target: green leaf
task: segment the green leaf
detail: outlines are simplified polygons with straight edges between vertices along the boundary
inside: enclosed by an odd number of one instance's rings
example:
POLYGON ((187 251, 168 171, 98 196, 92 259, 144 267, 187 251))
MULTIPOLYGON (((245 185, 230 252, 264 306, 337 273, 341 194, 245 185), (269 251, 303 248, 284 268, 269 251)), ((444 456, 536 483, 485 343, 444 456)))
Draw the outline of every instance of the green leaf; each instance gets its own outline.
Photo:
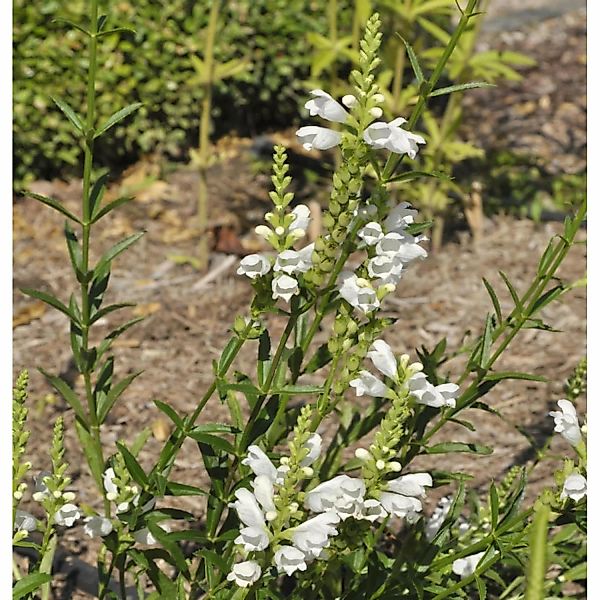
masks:
POLYGON ((550 515, 550 506, 537 502, 533 522, 530 530, 529 543, 529 561, 527 577, 527 583, 525 595, 525 600, 542 600, 546 597, 544 587, 547 563, 547 545, 548 523, 550 515))
POLYGON ((239 341, 237 336, 230 339, 223 350, 221 355, 219 359, 218 367, 218 371, 220 374, 223 373, 230 364, 232 359, 236 352, 238 347, 239 341))
POLYGON ((417 81, 420 86, 425 80, 422 70, 419 64, 418 59, 412 47, 408 41, 404 39, 401 35, 397 33, 398 37, 402 40, 406 48, 407 54, 414 72, 417 81))
POLYGON ((120 309, 125 308, 137 306, 133 303, 116 303, 105 307, 94 312, 90 320, 90 324, 92 324, 109 314, 120 309))
POLYGON ((207 423, 203 424, 195 425, 194 430, 200 433, 239 433, 239 428, 233 426, 228 424, 218 423, 207 423))
POLYGON ((107 180, 109 176, 108 172, 101 175, 95 182, 89 194, 89 213, 87 213, 91 215, 91 223, 95 222, 94 216, 101 202, 105 189, 105 185, 107 180))
POLYGON ((140 102, 136 102, 121 109, 108 118, 106 122, 99 127, 96 131, 94 138, 97 138, 119 122, 140 108, 144 104, 140 102))
POLYGON ((326 344, 322 344, 316 351, 307 364, 304 370, 305 373, 312 373, 316 371, 330 363, 332 359, 332 356, 326 344))
POLYGON ((164 413, 179 429, 184 429, 185 426, 183 420, 179 416, 175 410, 169 405, 159 400, 154 400, 154 403, 160 411, 164 413))
POLYGON ((499 273, 506 285, 510 293, 516 308, 518 314, 522 313, 523 309, 522 303, 516 290, 510 281, 505 273, 499 270, 499 273))
POLYGON ((71 262, 74 271, 79 282, 82 282, 84 275, 81 269, 81 260, 82 256, 81 252, 81 248, 79 244, 78 239, 74 231, 70 226, 69 221, 65 221, 64 233, 71 262))
POLYGON ((20 288, 21 292, 29 296, 40 300, 58 310, 70 318, 75 323, 79 324, 79 321, 73 313, 59 300, 53 296, 44 292, 27 288, 20 288))
POLYGON ((198 488, 194 486, 173 481, 168 481, 166 485, 165 491, 165 495, 176 496, 203 496, 207 495, 207 492, 198 488))
POLYGON ((547 291, 535 301, 528 314, 532 315, 565 293, 566 289, 561 283, 547 291))
POLYGON ((124 196, 126 197, 121 197, 110 202, 103 207, 98 210, 96 214, 92 218, 92 223, 96 223, 102 218, 118 207, 135 199, 133 196, 124 196))
POLYGON ((18 581, 16 583, 13 588, 13 594, 12 596, 13 600, 18 600, 25 597, 32 592, 40 588, 44 584, 50 582, 52 579, 51 575, 46 573, 30 573, 18 581))
POLYGON ((493 448, 488 446, 474 443, 454 442, 443 442, 432 446, 424 447, 423 449, 424 453, 429 454, 460 453, 461 452, 470 453, 480 455, 488 455, 493 453, 493 448))
POLYGON ((94 450, 94 442, 89 432, 81 422, 80 420, 76 420, 75 423, 77 432, 82 449, 95 481, 99 489, 103 489, 103 479, 104 465, 99 455, 94 450))
POLYGON ((498 523, 499 507, 499 499, 497 490, 493 480, 490 485, 489 494, 489 501, 492 531, 496 529, 498 523))
POLYGON ((290 384, 272 392, 274 395, 279 394, 319 394, 323 392, 323 387, 314 385, 296 385, 290 384))
POLYGON ((229 566, 225 560, 221 556, 214 552, 207 549, 203 549, 196 553, 198 556, 202 556, 207 562, 213 565, 216 565, 221 572, 226 573, 230 571, 229 566))
POLYGON ((81 225, 82 223, 79 218, 72 213, 67 209, 57 200, 53 198, 42 195, 24 190, 21 193, 26 196, 30 197, 54 209, 62 214, 71 220, 81 225))
POLYGON ((124 460, 129 473, 132 477, 143 489, 148 485, 148 479, 146 474, 136 459, 127 447, 121 442, 115 442, 124 460))
POLYGON ((490 283, 485 278, 481 278, 491 299, 495 312, 497 319, 498 324, 502 324, 502 314, 500 304, 497 295, 494 290, 490 283))
POLYGON ((506 379, 512 379, 523 380, 536 381, 545 383, 548 382, 547 378, 543 376, 526 373, 522 372, 510 371, 504 371, 500 372, 491 372, 486 374, 482 381, 498 381, 506 379))
POLYGON ((120 382, 113 386, 111 388, 98 404, 97 411, 98 409, 98 420, 100 424, 102 424, 117 400, 132 382, 136 378, 144 371, 138 371, 124 378, 120 382))
POLYGON ((171 561, 184 574, 189 575, 188 566, 182 551, 178 544, 174 541, 170 539, 170 534, 166 532, 157 524, 150 520, 148 520, 147 525, 150 532, 167 551, 170 555, 171 561))
POLYGON ((52 100, 65 115, 79 134, 84 134, 85 130, 85 126, 82 120, 66 102, 60 99, 55 97, 51 97, 52 100))
POLYGON ((208 445, 216 451, 222 451, 236 456, 236 450, 231 444, 231 443, 221 437, 200 431, 196 427, 188 433, 189 437, 200 443, 208 445))
POLYGON ((484 82, 468 82, 470 83, 457 84, 435 90, 428 95, 431 97, 439 96, 443 95, 466 90, 468 89, 483 88, 496 87, 495 85, 490 83, 484 82))
POLYGON ((88 37, 91 36, 90 32, 80 25, 68 19, 60 17, 52 18, 52 23, 63 23, 67 24, 83 33, 88 37))
POLYGON ((494 325, 492 316, 488 314, 486 317, 486 321, 481 343, 481 351, 478 360, 478 366, 483 369, 486 369, 490 356, 490 351, 493 341, 493 333, 494 325))
POLYGON ((78 418, 87 429, 88 426, 87 415, 77 395, 66 382, 59 377, 52 375, 40 368, 37 370, 39 370, 49 382, 60 394, 73 410, 78 418))
POLYGON ((94 269, 94 273, 96 274, 100 273, 103 269, 107 268, 116 257, 143 236, 145 232, 138 232, 125 238, 110 248, 102 257, 94 269))
POLYGON ((453 178, 442 172, 438 171, 426 171, 412 170, 396 176, 389 180, 390 183, 395 182, 409 182, 421 178, 435 178, 443 180, 451 181, 453 178))
POLYGON ((258 347, 257 370, 257 380, 260 386, 263 386, 269 373, 271 362, 271 342, 268 330, 265 328, 260 335, 258 347))

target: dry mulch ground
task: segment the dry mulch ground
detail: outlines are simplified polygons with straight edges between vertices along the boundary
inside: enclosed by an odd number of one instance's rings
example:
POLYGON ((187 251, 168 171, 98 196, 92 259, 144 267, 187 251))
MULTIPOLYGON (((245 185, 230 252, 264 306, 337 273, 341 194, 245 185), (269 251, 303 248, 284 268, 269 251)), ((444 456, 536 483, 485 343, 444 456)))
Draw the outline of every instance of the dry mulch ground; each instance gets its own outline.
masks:
MULTIPOLYGON (((145 468, 153 464, 168 428, 152 401, 156 398, 170 403, 180 413, 190 413, 211 380, 211 361, 217 358, 228 338, 228 330, 236 314, 244 314, 252 293, 248 281, 234 275, 234 265, 222 271, 213 282, 207 282, 190 266, 177 266, 167 258, 170 254, 194 255, 199 232, 190 224, 195 210, 196 174, 182 169, 158 181, 154 165, 142 164, 131 170, 116 188, 139 189, 138 198, 104 223, 94 235, 95 256, 123 236, 144 228, 146 236, 115 262, 108 301, 135 301, 139 305, 129 313, 147 317, 116 344, 116 377, 144 369, 114 410, 105 428, 103 440, 109 450, 119 438, 129 442, 146 426, 154 431, 139 458, 145 468)), ((387 314, 399 319, 384 337, 398 353, 411 353, 423 345, 431 349, 444 336, 450 352, 460 348, 466 330, 478 335, 491 304, 480 279, 484 276, 499 290, 503 288, 497 270, 505 271, 520 291, 526 288, 548 239, 561 230, 560 223, 538 224, 499 216, 487 223, 482 241, 476 248, 460 233, 437 254, 411 268, 387 306, 387 314)), ((93 483, 80 457, 70 412, 35 369, 38 365, 79 385, 69 360, 67 319, 19 293, 18 287, 31 287, 52 292, 65 300, 75 284, 71 277, 60 217, 31 200, 18 199, 14 211, 14 371, 30 368, 30 422, 33 433, 28 450, 36 471, 48 467, 49 424, 62 414, 67 422, 67 451, 78 502, 97 504, 93 483)), ((473 472, 476 486, 483 491, 492 477, 500 477, 509 467, 531 459, 529 442, 509 424, 520 425, 541 444, 553 427, 547 413, 562 395, 562 385, 585 352, 586 288, 579 287, 543 312, 543 319, 561 332, 524 331, 497 368, 532 372, 549 377, 551 384, 512 381, 499 384, 488 397, 487 402, 504 413, 507 422, 477 410, 469 418, 477 427, 476 433, 449 427, 439 439, 461 439, 492 445, 496 450, 491 456, 475 458, 460 454, 420 463, 423 468, 448 468, 473 472)), ((209 184, 211 194, 212 270, 233 254, 255 251, 258 241, 247 233, 268 208, 269 175, 259 173, 246 145, 224 149, 225 160, 212 169, 209 184)), ((561 79, 540 105, 554 107, 546 117, 560 121, 561 111, 571 112, 575 125, 561 149, 551 154, 572 157, 557 168, 567 171, 578 169, 585 156, 581 138, 585 65, 581 62, 583 13, 572 13, 568 19, 547 21, 532 30, 546 29, 546 36, 515 36, 543 59, 531 74, 532 81, 547 81, 555 56, 542 41, 556 38, 556 28, 568 29, 567 67, 558 71, 561 79)), ((485 110, 501 105, 486 118, 489 136, 506 133, 508 142, 531 121, 519 113, 511 117, 509 107, 541 102, 526 84, 514 84, 506 102, 493 95, 485 110), (520 124, 512 128, 511 118, 520 124)), ((199 485, 206 482, 196 445, 189 443, 179 457, 173 478, 199 485)), ((76 211, 81 183, 37 182, 36 191, 54 196, 76 211)), ((569 281, 585 276, 585 244, 575 245, 559 274, 569 281)), ((91 564, 94 550, 78 527, 66 533, 64 544, 68 551, 91 564)), ((530 495, 551 482, 552 464, 548 463, 533 472, 530 495)), ((201 416, 202 421, 227 420, 227 410, 214 398, 201 416)), ((255 350, 251 346, 242 352, 235 367, 250 372, 255 350)), ((203 508, 197 499, 181 499, 180 505, 201 517, 203 508)), ((273 318, 269 323, 273 339, 281 332, 284 322, 273 318)), ((451 378, 460 372, 460 358, 447 363, 451 378)), ((559 134, 536 124, 541 137, 559 134)), ((313 187, 301 184, 299 198, 307 197, 313 187)), ((505 311, 510 307, 508 292, 500 295, 505 311)), ((557 439, 552 447, 562 453, 568 449, 557 439)), ((317 342, 327 339, 327 323, 317 342)), ((102 327, 120 322, 117 316, 102 327)), ((79 591, 72 597, 89 598, 79 591)))

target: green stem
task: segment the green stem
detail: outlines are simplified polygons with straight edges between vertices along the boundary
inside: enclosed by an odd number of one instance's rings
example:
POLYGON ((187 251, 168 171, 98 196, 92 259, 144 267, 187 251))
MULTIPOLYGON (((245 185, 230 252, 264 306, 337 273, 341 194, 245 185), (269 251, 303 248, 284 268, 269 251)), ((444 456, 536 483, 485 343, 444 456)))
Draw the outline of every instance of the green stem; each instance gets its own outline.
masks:
MULTIPOLYGON (((467 7, 462 14, 458 24, 451 38, 428 81, 422 87, 419 98, 406 127, 409 130, 413 129, 425 108, 429 95, 434 88, 442 74, 444 69, 460 38, 463 34, 467 26, 469 21, 474 15, 474 10, 477 4, 478 0, 469 0, 467 7)), ((391 178, 397 166, 404 155, 399 155, 391 152, 386 163, 383 173, 383 180, 386 181, 391 178)))

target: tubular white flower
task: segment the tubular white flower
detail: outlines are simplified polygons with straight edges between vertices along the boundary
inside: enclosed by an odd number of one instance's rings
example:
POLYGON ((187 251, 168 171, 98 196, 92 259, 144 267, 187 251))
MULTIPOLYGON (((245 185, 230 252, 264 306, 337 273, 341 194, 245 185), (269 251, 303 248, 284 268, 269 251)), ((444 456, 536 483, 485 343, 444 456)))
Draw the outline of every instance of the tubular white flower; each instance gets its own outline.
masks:
POLYGON ((360 397, 366 394, 376 398, 383 398, 388 397, 391 391, 383 382, 366 370, 361 370, 359 373, 359 377, 350 381, 349 385, 356 389, 356 395, 360 397))
POLYGON ((259 506, 257 499, 248 489, 240 488, 235 493, 236 501, 230 504, 236 511, 241 522, 248 527, 260 527, 265 528, 265 522, 263 513, 259 506))
POLYGON ((320 89, 315 89, 310 92, 313 98, 305 103, 305 108, 308 109, 311 116, 318 116, 332 122, 344 123, 348 116, 347 112, 332 96, 320 89))
POLYGON ((235 543, 243 546, 246 552, 266 550, 270 542, 266 527, 252 526, 247 526, 240 529, 240 535, 234 539, 235 543))
POLYGON ((287 302, 289 302, 292 296, 299 293, 298 281, 289 275, 284 274, 278 276, 273 279, 272 283, 273 299, 283 298, 287 302))
POLYGON ((241 463, 249 467, 256 476, 265 475, 273 482, 275 482, 277 478, 277 470, 269 458, 260 447, 254 445, 248 446, 248 452, 247 457, 242 460, 241 463))
POLYGON ((410 208, 411 204, 407 202, 403 202, 392 208, 384 222, 384 224, 388 233, 393 232, 403 232, 407 226, 413 223, 418 211, 414 209, 410 208))
POLYGON ((378 370, 385 375, 396 381, 398 380, 398 367, 396 358, 390 346, 383 340, 375 340, 371 346, 367 355, 367 356, 378 370))
POLYGON ((548 414, 553 417, 555 422, 554 431, 562 435, 564 439, 568 441, 573 446, 577 446, 582 438, 576 411, 574 405, 566 399, 558 400, 558 405, 561 411, 552 411, 548 414))
POLYGON ((358 478, 352 478, 346 475, 340 475, 320 484, 306 494, 305 505, 313 512, 320 513, 330 511, 336 512, 342 520, 359 513, 364 499, 366 488, 363 480, 358 478))
POLYGON ((319 557, 323 549, 329 546, 329 537, 337 535, 338 531, 333 525, 339 523, 340 519, 336 513, 332 512, 324 512, 304 522, 293 530, 292 539, 294 546, 303 552, 309 559, 319 557))
POLYGON ((39 502, 50 494, 49 489, 43 479, 52 475, 49 471, 42 471, 36 476, 34 476, 34 481, 35 485, 33 495, 32 494, 33 499, 39 502))
POLYGON ((422 503, 416 498, 390 492, 381 492, 379 500, 381 504, 387 512, 397 517, 402 518, 412 515, 421 511, 422 509, 422 503))
POLYGON ((296 570, 304 571, 307 569, 306 558, 305 554, 300 550, 292 546, 283 546, 274 554, 274 561, 279 573, 285 573, 290 577, 296 570))
POLYGON ((379 279, 382 284, 389 284, 387 283, 397 284, 400 279, 403 266, 401 261, 396 256, 388 255, 379 255, 370 259, 367 265, 367 269, 370 276, 374 279, 379 279))
POLYGON ((353 306, 361 310, 366 314, 373 311, 380 306, 380 302, 375 291, 366 280, 359 279, 356 275, 348 271, 344 271, 340 275, 338 282, 339 295, 353 306))
POLYGON ((476 569, 478 564, 485 553, 485 551, 469 556, 455 560, 452 565, 452 571, 462 579, 468 577, 474 573, 476 569))
POLYGON ((252 483, 254 495, 260 505, 265 512, 276 511, 273 499, 274 497, 274 490, 273 481, 268 475, 258 475, 252 483))
POLYGON ((252 279, 255 279, 268 273, 271 266, 269 260, 264 256, 260 254, 252 254, 244 257, 240 262, 240 264, 237 270, 237 274, 241 275, 245 275, 252 279))
POLYGON ((430 474, 426 473, 416 473, 399 477, 386 483, 385 491, 381 493, 379 501, 388 512, 398 517, 406 518, 414 522, 418 516, 417 513, 421 512, 422 508, 422 504, 418 497, 425 497, 425 487, 431 486, 433 482, 430 474))
POLYGON ((403 263, 407 263, 418 258, 423 258, 427 257, 427 251, 417 243, 422 240, 408 234, 396 232, 389 232, 376 244, 376 253, 379 255, 392 255, 398 260, 403 263))
POLYGON ((437 408, 448 406, 454 408, 456 405, 456 396, 458 392, 458 386, 454 384, 443 384, 435 386, 428 381, 426 375, 421 372, 417 372, 409 379, 408 383, 411 394, 416 401, 418 403, 437 408))
POLYGON ((15 516, 14 529, 17 531, 24 531, 31 532, 36 530, 37 526, 37 521, 35 517, 31 514, 29 512, 18 509, 17 508, 15 516))
POLYGON ((227 575, 227 580, 233 582, 240 587, 244 588, 253 585, 260 577, 262 572, 259 564, 255 561, 245 561, 233 565, 231 572, 227 575))
POLYGON ((290 230, 301 230, 305 233, 307 229, 310 221, 310 210, 308 206, 303 204, 300 204, 292 209, 291 214, 295 216, 290 227, 290 230))
POLYGON ((60 508, 54 515, 54 520, 57 525, 63 526, 70 527, 81 517, 81 513, 76 505, 69 503, 67 503, 60 508))
POLYGON ((431 541, 439 531, 449 512, 452 504, 451 498, 447 497, 443 497, 439 502, 431 516, 424 525, 424 530, 425 536, 428 541, 431 541))
POLYGON ((111 520, 107 518, 99 516, 89 516, 91 517, 86 517, 83 529, 85 534, 89 536, 90 538, 101 537, 108 535, 112 532, 113 528, 111 520))
POLYGON ((297 130, 296 134, 304 148, 309 151, 313 149, 322 150, 326 150, 336 146, 341 142, 341 133, 326 128, 315 126, 304 126, 297 130))
POLYGON ((387 516, 387 512, 378 500, 372 499, 367 499, 362 504, 360 512, 357 516, 358 519, 367 520, 371 522, 384 519, 387 516))
MULTIPOLYGON (((155 545, 159 542, 150 531, 147 527, 145 527, 133 533, 133 537, 135 541, 141 544, 151 545, 155 545)), ((168 532, 170 531, 170 528, 164 524, 157 524, 163 531, 168 532)))
POLYGON ((321 452, 322 440, 321 436, 317 433, 312 433, 309 437, 307 441, 304 445, 309 451, 308 455, 300 462, 300 467, 307 467, 311 465, 316 460, 319 458, 321 452))
POLYGON ((116 498, 118 495, 119 491, 116 485, 113 481, 116 477, 113 467, 110 467, 104 471, 103 476, 103 482, 104 488, 107 494, 112 494, 116 498))
POLYGON ((425 487, 431 487, 433 484, 432 476, 428 473, 411 473, 388 481, 386 488, 389 491, 406 496, 415 497, 420 497, 424 498, 426 495, 425 487))
POLYGON ((421 136, 405 130, 399 127, 407 121, 400 117, 388 123, 379 121, 371 124, 364 132, 363 137, 365 141, 375 149, 386 149, 392 152, 400 154, 407 154, 413 160, 418 152, 418 144, 426 144, 425 140, 421 136))
POLYGON ((578 473, 573 473, 566 478, 560 497, 562 499, 570 498, 577 502, 583 498, 587 493, 587 481, 585 477, 578 473))
POLYGON ((384 236, 382 228, 380 224, 374 221, 368 223, 362 228, 359 230, 357 235, 362 239, 363 239, 366 244, 370 246, 374 245, 384 236))
POLYGON ((296 273, 305 273, 311 268, 312 264, 311 262, 305 260, 305 256, 300 252, 292 250, 283 250, 277 257, 274 267, 274 272, 283 272, 289 275, 296 273))

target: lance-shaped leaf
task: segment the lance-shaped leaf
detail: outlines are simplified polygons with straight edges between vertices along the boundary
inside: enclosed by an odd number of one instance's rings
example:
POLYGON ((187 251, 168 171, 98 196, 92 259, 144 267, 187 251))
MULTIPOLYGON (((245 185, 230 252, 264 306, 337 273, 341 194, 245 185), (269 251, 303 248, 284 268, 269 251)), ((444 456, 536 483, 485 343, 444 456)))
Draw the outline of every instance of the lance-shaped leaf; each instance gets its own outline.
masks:
POLYGON ((33 592, 52 580, 52 576, 47 573, 37 573, 33 572, 25 576, 15 583, 12 592, 12 596, 13 600, 19 600, 26 597, 33 592))
POLYGON ((460 442, 444 442, 423 448, 423 452, 427 454, 461 453, 470 453, 480 455, 488 455, 493 453, 493 448, 481 444, 460 442))
POLYGON ((83 122, 79 116, 75 112, 66 102, 60 99, 55 97, 51 97, 54 102, 58 107, 65 115, 78 133, 83 134, 85 130, 85 126, 83 122))
POLYGON ((59 393, 74 411, 77 416, 83 424, 87 427, 87 416, 77 395, 67 383, 59 377, 51 375, 51 374, 40 368, 38 370, 45 376, 48 381, 59 393))
POLYGON ((104 398, 99 402, 97 407, 98 413, 98 419, 100 423, 103 423, 115 403, 125 390, 127 389, 134 379, 138 377, 143 371, 138 371, 126 377, 110 388, 110 389, 104 398))
POLYGON ((147 476, 143 469, 129 449, 121 442, 116 442, 117 447, 123 458, 128 471, 132 478, 143 488, 147 487, 148 481, 147 476))
POLYGON ((158 409, 162 412, 175 424, 178 429, 184 429, 185 425, 183 420, 171 406, 159 400, 154 400, 154 403, 158 409))
POLYGON ((458 84, 442 88, 439 88, 433 91, 429 95, 430 97, 439 96, 452 93, 454 92, 458 92, 470 89, 483 88, 496 87, 495 85, 490 83, 484 82, 471 82, 460 84, 458 84))
POLYGON ((82 259, 82 254, 80 245, 76 234, 70 225, 68 221, 65 220, 64 233, 71 263, 77 279, 80 283, 84 281, 85 275, 81 269, 82 259))
POLYGON ((99 273, 106 269, 115 258, 143 236, 145 232, 138 232, 120 241, 110 248, 102 257, 94 269, 95 274, 99 273))
POLYGON ((404 44, 406 48, 407 54, 412 67, 416 78, 419 85, 421 85, 425 80, 423 73, 414 50, 408 41, 403 38, 400 34, 395 34, 401 39, 404 44))
POLYGON ((133 196, 124 196, 116 199, 110 202, 101 208, 99 208, 99 203, 97 206, 98 210, 92 217, 92 223, 95 223, 108 214, 113 210, 118 207, 135 199, 133 196))
POLYGON ((50 207, 59 212, 71 220, 81 225, 81 220, 67 209, 56 199, 39 194, 23 190, 21 193, 38 201, 50 207))
POLYGON ((135 306, 135 303, 117 303, 115 304, 109 305, 96 311, 94 311, 90 320, 90 325, 109 314, 120 309, 135 306))
POLYGON ((141 107, 143 103, 138 102, 127 106, 111 115, 95 132, 94 138, 98 137, 107 131, 112 127, 141 107))
POLYGON ((71 311, 68 307, 55 297, 47 293, 27 288, 20 288, 21 292, 29 296, 40 300, 58 310, 70 318, 74 322, 79 324, 79 320, 74 312, 71 311))
POLYGON ((103 196, 105 191, 106 182, 109 176, 108 172, 101 175, 95 182, 90 192, 89 197, 89 209, 88 209, 91 220, 91 222, 94 222, 94 215, 97 211, 100 205, 103 196))
POLYGON ((236 450, 228 441, 218 436, 200 431, 196 427, 188 433, 188 436, 196 441, 209 446, 215 450, 226 452, 233 455, 236 455, 236 450))

